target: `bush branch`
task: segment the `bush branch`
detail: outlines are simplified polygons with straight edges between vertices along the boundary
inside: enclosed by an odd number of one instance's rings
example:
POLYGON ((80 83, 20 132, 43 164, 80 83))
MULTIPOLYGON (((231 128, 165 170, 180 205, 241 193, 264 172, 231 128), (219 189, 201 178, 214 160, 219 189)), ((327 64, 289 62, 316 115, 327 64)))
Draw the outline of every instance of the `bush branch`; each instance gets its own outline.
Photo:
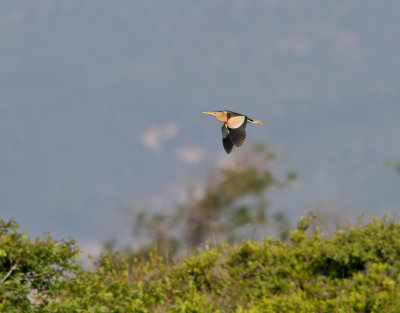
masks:
POLYGON ((5 281, 17 267, 18 265, 18 263, 16 263, 13 265, 12 266, 5 276, 1 279, 0 284, 1 286, 5 281))

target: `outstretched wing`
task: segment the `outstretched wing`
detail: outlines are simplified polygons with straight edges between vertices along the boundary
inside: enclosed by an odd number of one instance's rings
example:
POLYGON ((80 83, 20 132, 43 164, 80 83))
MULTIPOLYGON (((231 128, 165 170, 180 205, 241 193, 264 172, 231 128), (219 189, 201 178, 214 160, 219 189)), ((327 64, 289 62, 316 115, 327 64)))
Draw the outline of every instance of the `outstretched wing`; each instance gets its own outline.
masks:
POLYGON ((241 146, 244 142, 246 138, 246 136, 245 127, 241 127, 237 129, 229 129, 230 131, 228 137, 233 144, 237 147, 241 146))
POLYGON ((229 136, 229 130, 225 123, 224 123, 222 127, 222 138, 223 146, 225 150, 228 154, 234 149, 234 145, 230 139, 229 136))
POLYGON ((240 126, 246 125, 247 121, 247 120, 246 116, 240 115, 236 116, 232 116, 228 117, 228 119, 226 123, 228 128, 232 129, 236 129, 242 127, 240 126))
POLYGON ((244 142, 246 138, 245 125, 246 127, 246 120, 240 127, 236 128, 232 128, 228 127, 226 122, 222 127, 222 133, 223 145, 225 150, 228 154, 236 147, 237 147, 241 146, 244 142))
POLYGON ((228 136, 231 142, 237 147, 241 146, 244 142, 246 138, 246 133, 245 129, 247 122, 246 117, 242 116, 236 118, 242 118, 240 119, 235 120, 231 120, 235 118, 231 118, 226 124, 227 124, 227 130, 229 131, 229 135, 228 136))

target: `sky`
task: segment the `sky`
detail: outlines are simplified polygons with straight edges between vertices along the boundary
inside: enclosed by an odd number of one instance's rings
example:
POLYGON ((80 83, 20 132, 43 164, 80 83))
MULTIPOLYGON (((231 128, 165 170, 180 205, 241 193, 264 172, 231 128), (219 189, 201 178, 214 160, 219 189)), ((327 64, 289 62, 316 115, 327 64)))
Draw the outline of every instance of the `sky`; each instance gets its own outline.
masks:
POLYGON ((55 1, 47 0, 27 1, 3 0, 0 7, 0 219, 14 218, 34 236, 49 232, 56 238, 74 237, 84 246, 100 244, 112 236, 125 236, 130 222, 125 220, 124 210, 162 210, 183 201, 190 185, 203 186, 208 171, 235 158, 236 149, 231 155, 225 155, 221 142, 220 124, 213 117, 200 114, 204 111, 227 109, 243 113, 264 123, 262 127, 249 125, 246 144, 239 149, 250 149, 252 140, 266 143, 278 156, 276 169, 279 174, 292 169, 298 173, 298 180, 288 188, 273 195, 272 207, 276 210, 283 210, 294 222, 310 208, 356 216, 364 213, 381 215, 385 212, 399 213, 400 177, 384 162, 400 160, 400 35, 400 4, 397 0, 377 1, 338 1, 326 2, 307 0, 136 1, 120 0, 55 1))

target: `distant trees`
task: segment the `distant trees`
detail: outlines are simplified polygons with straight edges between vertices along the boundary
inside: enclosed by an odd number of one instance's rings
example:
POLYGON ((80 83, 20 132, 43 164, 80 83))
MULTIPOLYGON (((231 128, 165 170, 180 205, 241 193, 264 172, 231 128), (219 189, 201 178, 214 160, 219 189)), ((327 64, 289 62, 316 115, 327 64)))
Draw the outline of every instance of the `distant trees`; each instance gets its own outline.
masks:
MULTIPOLYGON (((234 242, 244 238, 255 238, 254 231, 260 227, 262 235, 266 235, 265 226, 272 222, 278 226, 280 237, 284 239, 288 236, 289 222, 285 215, 281 212, 269 217, 268 210, 269 204, 267 196, 269 191, 273 188, 282 188, 297 177, 294 171, 290 171, 282 178, 277 178, 272 169, 276 156, 265 144, 255 144, 253 149, 238 151, 237 157, 228 165, 211 170, 201 196, 195 196, 189 189, 187 201, 177 205, 176 210, 169 214, 160 214, 150 215, 143 210, 135 216, 134 229, 134 234, 152 239, 148 245, 137 251, 127 248, 124 253, 133 254, 139 253, 145 254, 156 247, 159 252, 168 253, 169 257, 183 250, 190 250, 201 246, 206 242, 218 242, 223 240, 234 242)), ((112 249, 112 244, 107 246, 112 249)))
POLYGON ((386 161, 385 164, 385 166, 390 168, 394 168, 399 175, 400 175, 400 162, 386 161))

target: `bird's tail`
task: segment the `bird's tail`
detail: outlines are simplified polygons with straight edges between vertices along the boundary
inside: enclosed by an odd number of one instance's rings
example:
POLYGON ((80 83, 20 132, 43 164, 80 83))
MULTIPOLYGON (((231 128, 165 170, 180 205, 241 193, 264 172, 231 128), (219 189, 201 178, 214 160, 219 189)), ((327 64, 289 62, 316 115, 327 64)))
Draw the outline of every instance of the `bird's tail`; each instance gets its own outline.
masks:
POLYGON ((247 118, 247 121, 250 123, 258 125, 262 125, 262 122, 257 120, 253 120, 249 118, 247 118))

